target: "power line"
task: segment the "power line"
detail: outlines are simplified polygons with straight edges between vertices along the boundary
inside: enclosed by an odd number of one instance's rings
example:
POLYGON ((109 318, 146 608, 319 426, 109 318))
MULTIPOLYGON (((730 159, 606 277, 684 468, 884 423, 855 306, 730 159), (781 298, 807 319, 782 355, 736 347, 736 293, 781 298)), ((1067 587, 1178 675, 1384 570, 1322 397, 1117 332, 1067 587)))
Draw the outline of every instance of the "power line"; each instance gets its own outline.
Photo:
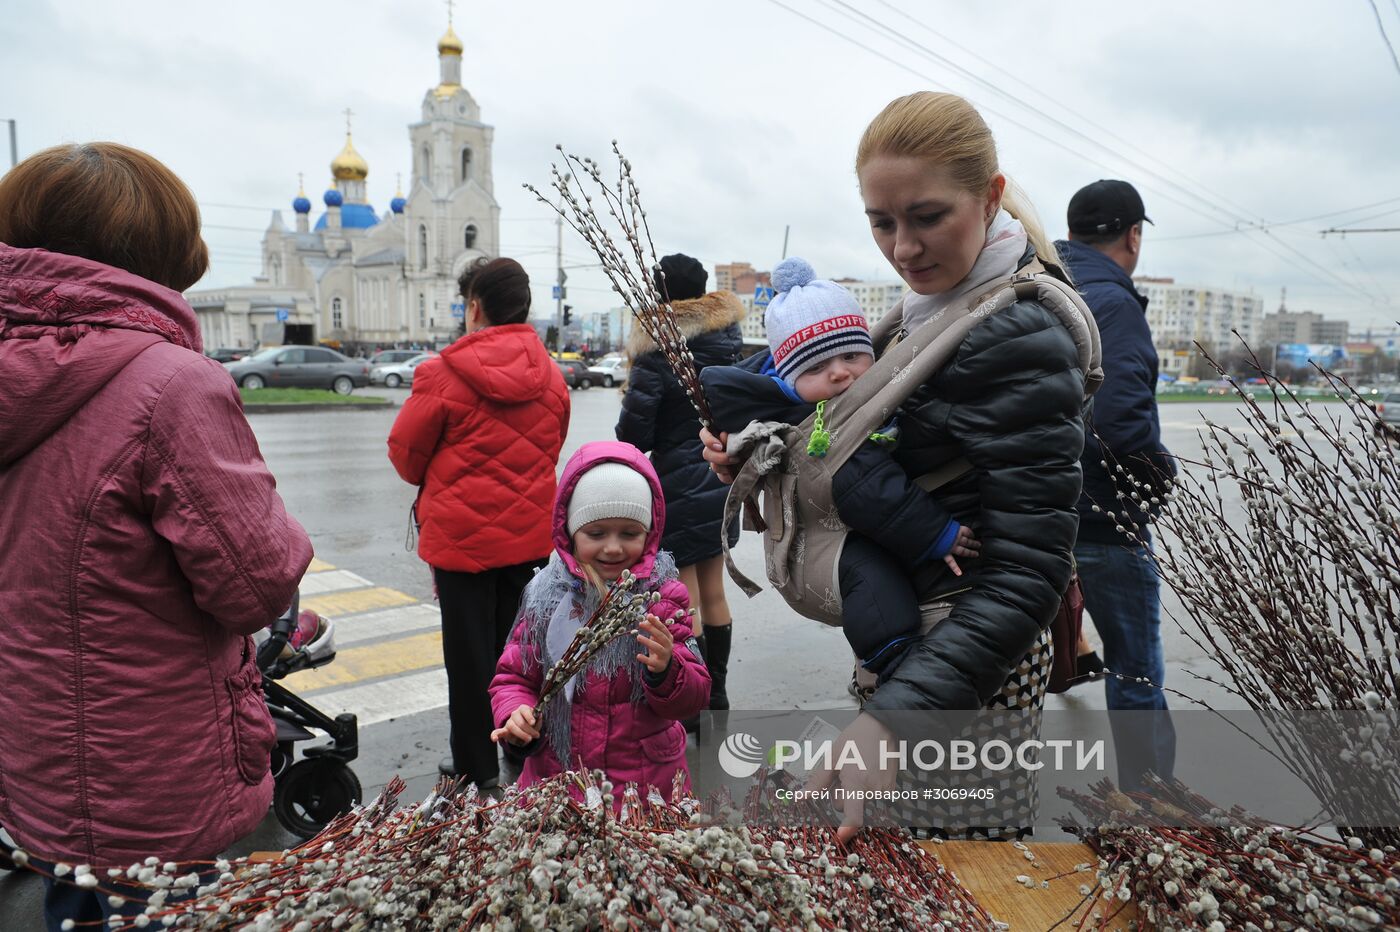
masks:
POLYGON ((234 231, 262 233, 266 232, 268 228, 255 228, 236 226, 215 224, 201 223, 202 229, 213 229, 234 231))
POLYGON ((247 205, 229 204, 209 202, 197 202, 199 207, 209 207, 223 209, 252 210, 264 212, 274 210, 280 210, 281 208, 247 205))
MULTIPOLYGON (((1228 217, 1228 221, 1237 224, 1244 223, 1258 225, 1257 221, 1240 217, 1218 206, 1217 202, 1226 200, 1220 195, 1205 197, 1152 169, 1116 151, 1097 138, 1058 118, 1032 107, 1021 97, 974 73, 872 16, 851 6, 843 0, 821 0, 829 7, 834 3, 852 12, 846 17, 853 20, 857 16, 873 24, 867 28, 877 29, 906 47, 952 69, 1017 106, 1026 110, 1064 132, 1080 139, 1131 165, 1139 171, 1199 202, 1207 209, 1228 217)), ((1052 144, 1065 149, 1082 158, 1087 157, 1021 122, 1012 120, 1015 124, 1052 144)), ((1095 163, 1109 171, 1114 169, 1102 163, 1095 163)), ((1085 119, 1080 115, 1070 110, 1076 118, 1085 119)), ((1004 119, 1011 119, 1004 114, 997 114, 1004 119)), ((1246 208, 1240 208, 1246 214, 1250 213, 1246 208)))
MULTIPOLYGON (((1287 262, 1301 261, 1316 270, 1314 276, 1322 276, 1321 281, 1329 278, 1344 289, 1358 291, 1368 300, 1375 302, 1375 297, 1357 286, 1343 279, 1334 272, 1289 244, 1281 241, 1256 221, 1240 218, 1215 205, 1209 200, 1117 153, 1100 143, 1070 127, 1070 131, 1085 138, 1146 174, 1150 175, 1200 201, 1210 209, 1229 218, 1242 234, 1257 232, 1269 238, 1268 242, 1287 251, 1293 258, 1282 255, 1263 240, 1251 240, 1275 256, 1287 262)), ((821 21, 809 16, 778 0, 768 0, 773 4, 829 33, 878 57, 883 61, 915 75, 937 87, 949 90, 946 85, 908 65, 894 59, 821 21)), ((1015 118, 983 104, 981 109, 1025 130, 1040 139, 1088 163, 1110 171, 1115 169, 1030 126, 1015 118)), ((1201 209, 1154 188, 1158 194, 1186 209, 1209 220, 1220 221, 1205 214, 1201 209)), ((904 44, 924 48, 885 24, 875 21, 881 30, 904 44)), ((973 80, 990 87, 1003 96, 1007 93, 974 74, 973 80)), ((842 3, 842 0, 824 0, 830 9, 830 2, 842 3)), ((950 67, 966 72, 954 63, 948 62, 950 67)), ((924 49, 928 55, 938 58, 937 53, 924 49)), ((856 11, 862 18, 873 19, 867 14, 856 11)))
POLYGON ((1383 297, 1383 303, 1390 304, 1390 298, 1373 274, 1353 245, 1344 235, 1341 239, 1343 244, 1352 256, 1364 275, 1369 279, 1383 297))
MULTIPOLYGON (((1227 197, 1211 189, 1112 131, 1006 70, 1004 62, 995 62, 982 56, 929 26, 916 17, 885 0, 877 0, 879 3, 930 34, 937 37, 999 73, 1034 95, 1076 118, 1096 132, 1113 140, 1142 157, 1151 161, 1161 168, 1178 176, 1208 194, 1216 201, 1233 206, 1244 214, 1252 213, 1248 208, 1232 203, 1227 197)), ((1041 111, 1031 107, 1015 95, 1009 95, 965 69, 958 68, 962 73, 985 84, 1037 115, 1063 126, 1062 122, 1047 116, 1041 111)), ((1089 136, 1071 127, 1066 128, 1115 155, 1119 155, 1102 144, 1100 140, 1089 136)), ((946 57, 938 57, 956 68, 946 57)))
MULTIPOLYGON (((1352 208, 1324 213, 1282 222, 1265 224, 1257 229, 1271 229, 1295 226, 1325 218, 1339 216, 1378 206, 1400 202, 1400 197, 1397 197, 1352 208)), ((1242 231, 1237 228, 1163 237, 1152 236, 1152 242, 1162 242, 1232 235, 1242 231)), ((1351 222, 1360 222, 1400 212, 1400 207, 1352 220, 1351 222)))
POLYGON ((1379 10, 1374 0, 1367 0, 1373 12, 1378 30, 1397 72, 1400 73, 1400 57, 1397 57, 1396 51, 1385 30, 1379 10))

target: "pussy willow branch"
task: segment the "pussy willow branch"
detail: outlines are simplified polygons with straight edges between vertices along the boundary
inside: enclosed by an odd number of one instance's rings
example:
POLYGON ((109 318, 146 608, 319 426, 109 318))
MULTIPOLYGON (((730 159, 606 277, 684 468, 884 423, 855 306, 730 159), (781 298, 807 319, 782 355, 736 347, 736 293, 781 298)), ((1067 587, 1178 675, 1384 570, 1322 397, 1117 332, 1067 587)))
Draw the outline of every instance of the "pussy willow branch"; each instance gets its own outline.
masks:
MULTIPOLYGON (((1244 429, 1207 420, 1200 434, 1204 454, 1171 485, 1142 481, 1113 463, 1119 501, 1158 511, 1153 520, 1164 531, 1157 547, 1156 569, 1187 609, 1183 629, 1232 680, 1232 692, 1257 711, 1315 709, 1395 709, 1400 698, 1400 467, 1374 409, 1342 378, 1318 369, 1345 406, 1345 412, 1323 414, 1266 372, 1268 396, 1263 405, 1230 380, 1243 402, 1244 429), (1243 520, 1226 507, 1226 492, 1239 499, 1243 520)), ((1303 724, 1283 717, 1265 717, 1277 741, 1296 750, 1288 765, 1335 813, 1356 812, 1366 800, 1400 800, 1400 735, 1384 732, 1362 741, 1340 729, 1335 735, 1302 734, 1303 724)), ((1124 507, 1107 510, 1129 539, 1147 540, 1124 507)), ((1400 843, 1400 830, 1380 828, 1364 834, 1369 840, 1400 843)))
POLYGON ((1368 848, 1359 837, 1329 838, 1305 827, 1285 827, 1267 823, 1236 807, 1226 811, 1179 782, 1150 779, 1146 793, 1128 795, 1119 791, 1108 780, 1096 784, 1088 795, 1061 787, 1059 792, 1087 817, 1087 825, 1067 819, 1063 825, 1086 842, 1099 857, 1096 884, 1066 920, 1078 928, 1104 929, 1114 913, 1131 901, 1137 904, 1141 921, 1151 928, 1247 929, 1392 928, 1400 921, 1400 854, 1393 848, 1368 848))
POLYGON ((539 700, 532 712, 537 717, 553 697, 598 654, 614 641, 632 632, 645 616, 649 606, 660 600, 658 593, 630 593, 637 579, 629 572, 625 572, 612 586, 605 589, 600 604, 579 629, 560 657, 549 669, 544 676, 539 700))
POLYGON ((678 326, 667 295, 657 288, 655 277, 660 276, 664 281, 632 168, 614 140, 612 147, 619 168, 615 184, 606 181, 596 160, 567 153, 557 145, 564 167, 551 163, 551 185, 558 199, 549 198, 530 183, 522 186, 560 216, 598 256, 603 270, 617 294, 661 352, 705 428, 713 431, 713 421, 703 393, 693 355, 678 326), (609 223, 595 208, 591 189, 599 191, 609 223), (620 248, 613 229, 626 245, 620 248))
POLYGON ((474 786, 443 780, 420 804, 397 805, 405 784, 394 777, 376 802, 341 816, 310 842, 265 860, 235 859, 210 863, 165 863, 154 858, 98 877, 97 893, 105 895, 108 876, 154 897, 144 916, 121 928, 276 929, 280 930, 501 928, 922 930, 938 927, 989 932, 997 926, 966 888, 934 857, 897 832, 872 828, 843 846, 829 825, 786 827, 767 820, 739 825, 704 813, 705 805, 683 789, 683 773, 673 782, 669 804, 655 788, 623 787, 621 810, 614 814, 610 782, 599 772, 568 772, 525 788, 509 787, 498 802, 479 797, 474 786), (171 890, 191 895, 179 901, 171 890))

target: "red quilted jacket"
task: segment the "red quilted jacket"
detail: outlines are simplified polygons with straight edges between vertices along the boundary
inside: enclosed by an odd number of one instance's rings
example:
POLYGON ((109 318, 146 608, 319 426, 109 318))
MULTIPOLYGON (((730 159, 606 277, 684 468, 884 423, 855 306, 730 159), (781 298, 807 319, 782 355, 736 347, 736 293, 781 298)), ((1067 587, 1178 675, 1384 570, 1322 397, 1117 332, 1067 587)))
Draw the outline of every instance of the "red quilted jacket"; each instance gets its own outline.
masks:
POLYGON ((419 556, 433 567, 452 571, 477 572, 543 558, 551 550, 551 511, 556 489, 555 469, 568 425, 571 402, 561 373, 528 323, 488 327, 467 335, 416 370, 411 395, 398 416, 388 438, 389 458, 404 481, 421 487, 417 508, 420 531, 419 556))

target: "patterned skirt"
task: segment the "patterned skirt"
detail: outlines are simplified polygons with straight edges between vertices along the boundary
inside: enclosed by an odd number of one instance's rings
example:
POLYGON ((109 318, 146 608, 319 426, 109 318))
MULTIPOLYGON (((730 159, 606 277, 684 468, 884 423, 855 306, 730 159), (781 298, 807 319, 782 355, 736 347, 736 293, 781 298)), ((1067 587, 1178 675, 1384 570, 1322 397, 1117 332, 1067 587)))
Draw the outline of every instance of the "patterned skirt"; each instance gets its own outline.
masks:
MULTIPOLYGON (((1037 820, 1038 790, 1034 773, 1011 767, 979 783, 979 787, 993 790, 991 799, 941 800, 935 804, 923 803, 894 804, 887 809, 891 819, 908 827, 917 838, 988 839, 1014 839, 1029 835, 1037 820)), ((985 706, 985 712, 962 737, 979 744, 993 738, 1015 744, 1040 738, 1040 718, 1053 661, 1053 645, 1047 628, 1010 674, 1002 688, 985 706)), ((941 778, 929 771, 915 770, 902 773, 900 788, 922 790, 941 778)), ((924 633, 952 612, 953 604, 944 602, 924 606, 924 633)), ((873 679, 857 668, 858 697, 863 703, 873 692, 873 679)))

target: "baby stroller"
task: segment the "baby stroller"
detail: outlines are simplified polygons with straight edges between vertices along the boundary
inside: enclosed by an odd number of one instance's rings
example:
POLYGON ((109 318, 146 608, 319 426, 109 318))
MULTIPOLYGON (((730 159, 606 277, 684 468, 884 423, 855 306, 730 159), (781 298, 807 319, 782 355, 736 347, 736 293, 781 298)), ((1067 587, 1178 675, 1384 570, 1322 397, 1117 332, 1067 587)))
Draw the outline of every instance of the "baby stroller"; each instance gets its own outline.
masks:
POLYGON ((299 596, 282 616, 258 636, 257 663, 263 674, 263 692, 277 731, 277 743, 273 750, 271 764, 275 782, 273 809, 282 827, 305 839, 362 800, 362 785, 347 763, 358 755, 358 718, 351 713, 328 716, 277 682, 293 672, 321 667, 335 659, 333 622, 312 611, 299 611, 299 596), (316 739, 313 728, 328 735, 330 743, 304 747, 300 761, 296 759, 295 744, 316 739))

